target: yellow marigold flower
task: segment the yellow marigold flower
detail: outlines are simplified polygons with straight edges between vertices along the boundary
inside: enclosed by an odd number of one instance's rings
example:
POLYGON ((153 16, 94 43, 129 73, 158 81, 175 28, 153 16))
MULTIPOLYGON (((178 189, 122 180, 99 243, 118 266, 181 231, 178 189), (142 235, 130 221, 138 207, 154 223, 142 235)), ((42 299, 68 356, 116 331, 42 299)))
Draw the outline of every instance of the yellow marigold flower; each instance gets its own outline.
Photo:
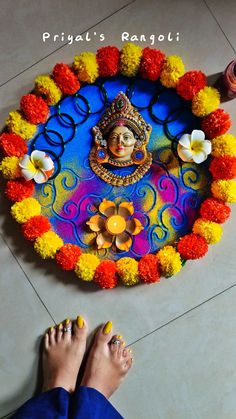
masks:
POLYGON ((130 77, 134 76, 138 73, 139 69, 139 67, 142 55, 142 48, 139 46, 135 45, 131 43, 126 43, 128 44, 125 44, 121 51, 120 62, 120 72, 125 76, 130 77))
POLYGON ((17 222, 21 224, 24 223, 34 216, 39 215, 40 215, 41 211, 41 206, 37 200, 33 198, 29 197, 19 202, 14 203, 11 208, 11 213, 13 217, 17 222))
POLYGON ((217 223, 200 218, 195 221, 195 222, 193 226, 193 232, 205 238, 208 244, 213 244, 217 243, 221 239, 223 231, 221 226, 217 223))
POLYGON ((224 134, 213 139, 212 142, 212 154, 214 157, 229 156, 234 156, 236 153, 236 138, 234 135, 230 134, 224 134))
POLYGON ((95 255, 91 254, 87 254, 83 253, 79 258, 77 264, 76 262, 75 272, 78 277, 84 281, 93 281, 94 276, 96 269, 100 262, 99 258, 95 255))
POLYGON ((6 125, 7 125, 9 131, 14 133, 20 136, 25 140, 28 140, 33 137, 37 129, 37 126, 33 124, 26 121, 23 117, 19 111, 11 111, 6 121, 6 125))
POLYGON ((52 231, 48 231, 43 234, 35 240, 34 247, 35 251, 44 259, 54 258, 56 254, 56 253, 63 245, 63 241, 56 233, 52 231))
POLYGON ((175 88, 180 77, 184 75, 185 69, 184 64, 180 56, 174 55, 167 57, 165 62, 164 63, 160 77, 160 82, 161 80, 162 85, 168 88, 175 88))
POLYGON ((95 54, 91 52, 82 52, 79 56, 75 56, 73 65, 75 70, 76 70, 78 77, 80 81, 90 83, 94 83, 98 76, 99 76, 98 67, 95 54))
POLYGON ((236 182, 233 180, 216 180, 212 182, 211 189, 212 193, 214 197, 224 201, 227 202, 232 203, 236 202, 236 182))
POLYGON ((5 157, 3 158, 1 163, 0 164, 0 171, 1 171, 4 178, 7 179, 16 179, 17 177, 21 177, 21 174, 19 164, 20 159, 18 157, 12 156, 10 157, 5 157))
POLYGON ((173 246, 167 246, 169 245, 165 246, 158 252, 157 256, 161 266, 162 273, 165 277, 169 277, 174 275, 178 273, 181 269, 182 268, 182 264, 180 255, 173 246))
POLYGON ((138 263, 135 259, 128 257, 124 257, 117 261, 116 264, 117 268, 117 272, 121 279, 123 283, 127 286, 131 286, 136 284, 139 282, 138 263))
POLYGON ((49 75, 42 75, 35 78, 35 93, 42 96, 48 105, 52 106, 59 102, 62 97, 62 93, 60 89, 49 75))
POLYGON ((207 86, 202 89, 193 97, 192 104, 192 110, 193 114, 199 117, 204 117, 208 115, 219 107, 220 103, 220 94, 218 90, 213 87, 212 87, 207 86))

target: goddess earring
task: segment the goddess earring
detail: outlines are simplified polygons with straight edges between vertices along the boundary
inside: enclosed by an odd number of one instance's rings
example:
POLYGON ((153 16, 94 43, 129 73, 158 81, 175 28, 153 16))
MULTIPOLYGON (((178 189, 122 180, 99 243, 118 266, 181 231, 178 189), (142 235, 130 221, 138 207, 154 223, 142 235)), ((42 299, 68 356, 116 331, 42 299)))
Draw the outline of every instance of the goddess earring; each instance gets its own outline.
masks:
POLYGON ((102 134, 100 130, 96 125, 94 128, 93 126, 93 133, 95 138, 96 150, 95 155, 98 163, 102 164, 108 162, 109 156, 108 157, 107 146, 107 141, 104 139, 102 134))
POLYGON ((108 162, 109 157, 107 152, 107 148, 103 146, 103 147, 99 145, 97 147, 96 154, 96 158, 99 164, 100 162, 100 164, 108 162))
POLYGON ((146 146, 143 144, 141 144, 136 145, 132 154, 131 155, 131 160, 132 160, 134 164, 139 165, 143 164, 145 161, 147 157, 147 155, 146 146))

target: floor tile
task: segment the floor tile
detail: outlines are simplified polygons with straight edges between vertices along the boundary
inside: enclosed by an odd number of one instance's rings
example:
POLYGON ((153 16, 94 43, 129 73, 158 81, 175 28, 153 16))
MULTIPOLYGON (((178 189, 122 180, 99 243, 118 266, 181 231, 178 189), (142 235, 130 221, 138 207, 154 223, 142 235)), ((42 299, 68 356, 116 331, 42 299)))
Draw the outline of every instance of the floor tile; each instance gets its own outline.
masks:
POLYGON ((126 419, 140 418, 157 419, 234 419, 236 415, 236 401, 235 397, 236 385, 236 335, 235 331, 236 317, 236 308, 235 304, 236 290, 235 287, 206 304, 138 342, 132 347, 134 355, 134 363, 133 368, 119 390, 113 396, 112 401, 126 419))
MULTIPOLYGON (((202 260, 187 264, 180 274, 174 278, 164 279, 158 284, 128 288, 119 287, 111 291, 101 291, 94 287, 79 282, 73 274, 66 274, 55 267, 54 262, 43 261, 34 254, 31 246, 21 236, 19 227, 5 214, 9 212, 9 205, 2 196, 0 208, 0 224, 4 238, 45 304, 57 322, 68 316, 74 316, 79 312, 89 318, 91 331, 100 323, 111 318, 115 325, 115 330, 122 332, 128 343, 135 341, 235 283, 235 241, 236 211, 234 207, 231 220, 224 225, 224 236, 220 243, 211 247, 207 256, 202 260)), ((23 73, 0 89, 0 120, 4 122, 9 110, 17 108, 21 96, 32 89, 34 77, 42 73, 49 73, 55 64, 62 61, 70 63, 75 54, 89 49, 95 51, 99 46, 111 43, 122 47, 121 33, 127 31, 131 34, 157 34, 180 33, 180 41, 155 43, 155 48, 161 48, 168 54, 178 54, 182 56, 188 70, 195 68, 201 69, 209 75, 223 70, 232 57, 232 49, 203 2, 182 0, 177 7, 174 0, 157 1, 149 0, 145 2, 139 0, 95 27, 96 33, 105 33, 107 41, 100 45, 94 40, 89 43, 74 44, 64 47, 23 73)), ((197 325, 193 326, 193 332, 188 334, 187 326, 172 334, 168 331, 175 326, 171 325, 135 345, 137 360, 137 372, 131 374, 127 382, 114 399, 128 419, 159 418, 155 416, 158 400, 155 395, 160 391, 161 403, 160 418, 176 419, 180 418, 209 419, 207 401, 202 393, 194 398, 194 381, 191 386, 190 374, 197 374, 199 359, 193 365, 185 348, 189 346, 189 353, 193 355, 192 341, 199 345, 204 340, 205 332, 200 337, 197 325), (146 390, 139 394, 144 373, 152 358, 158 361, 152 371, 158 372, 162 362, 158 362, 167 353, 173 358, 166 357, 161 375, 156 377, 154 372, 150 371, 150 385, 146 380, 146 387, 151 391, 150 404, 146 390), (136 398, 140 399, 144 405, 150 407, 150 416, 140 416, 139 411, 131 412, 129 406, 136 405, 136 398), (168 410, 168 388, 171 393, 172 403, 174 409, 183 402, 183 407, 176 414, 168 410), (180 415, 189 409, 187 395, 191 395, 192 416, 180 415), (175 353, 179 353, 179 371, 175 370, 175 353), (167 329, 167 334, 163 339, 160 348, 158 336, 167 329), (181 387, 180 375, 183 371, 186 384, 181 387), (196 415, 198 403, 203 405, 200 416, 196 415), (190 373, 185 372, 185 356, 190 373), (158 344, 150 340, 157 337, 158 344), (173 347, 179 349, 171 353, 173 347), (138 368, 143 361, 143 368, 138 368)), ((35 383, 36 378, 33 371, 33 364, 37 361, 38 339, 43 329, 51 323, 50 317, 27 282, 20 269, 15 270, 14 260, 7 249, 0 254, 5 263, 7 276, 0 274, 4 289, 2 294, 7 296, 0 309, 6 318, 15 320, 14 326, 10 321, 10 332, 5 339, 8 354, 4 346, 4 364, 3 381, 8 383, 1 395, 3 402, 0 416, 6 414, 32 394, 31 382, 35 383), (18 331, 29 318, 31 327, 23 330, 23 338, 19 338, 18 331), (23 342, 27 342, 27 356, 22 357, 23 342), (12 289, 16 290, 16 277, 22 279, 17 285, 20 289, 18 293, 13 293, 12 289), (5 286, 9 286, 9 279, 14 286, 6 292, 5 286), (12 358, 16 360, 16 369, 12 365, 12 358), (12 315, 9 308, 16 307, 12 315), (17 317, 19 310, 24 314, 17 317)), ((215 340, 218 344, 218 336, 207 329, 207 343, 204 354, 207 360, 211 355, 215 340)), ((14 55, 8 61, 13 75, 26 64, 17 61, 14 68, 14 55)), ((37 60, 47 55, 46 46, 38 48, 32 53, 37 60)), ((222 106, 233 115, 234 101, 226 103, 222 106)), ((229 394, 224 410, 233 403, 232 391, 227 387, 229 394)), ((231 345, 231 335, 224 334, 225 345, 231 345)), ((236 120, 234 115, 232 132, 236 132, 236 120)), ((201 325, 205 315, 207 325, 212 315, 205 313, 201 325)), ((208 388, 209 404, 214 397, 208 388)), ((225 415, 218 418, 230 419, 234 417, 225 415)), ((223 358, 221 351, 218 359, 222 363, 223 358)), ((6 80, 10 73, 6 72, 3 79, 6 80)), ((232 303, 227 311, 229 318, 232 303)), ((218 312, 211 314, 218 319, 218 312)), ((27 54, 25 60, 31 63, 27 54)), ((219 344, 217 351, 224 347, 219 344)), ((139 45, 147 47, 148 43, 139 45)), ((49 51, 54 49, 50 44, 49 51)), ((219 320, 223 322, 223 315, 219 320)))
MULTIPOLYGON (((60 271, 54 261, 43 261, 34 253, 31 244, 25 242, 21 235, 19 226, 11 223, 10 216, 1 217, 3 232, 9 246, 12 250, 50 312, 57 322, 69 316, 73 317, 79 314, 85 315, 89 321, 91 330, 104 321, 113 320, 118 331, 128 335, 129 342, 135 340, 211 297, 236 283, 235 276, 236 262, 234 253, 235 243, 236 211, 234 207, 233 216, 224 227, 224 236, 220 243, 210 248, 208 254, 200 261, 194 261, 187 263, 180 273, 172 278, 162 279, 160 283, 149 285, 140 285, 128 288, 120 286, 112 290, 100 290, 95 285, 83 283, 77 279, 74 273, 60 271)), ((3 211, 7 211, 6 206, 2 204, 3 211)))
POLYGON ((1 267, 0 284, 0 293, 1 297, 0 314, 1 322, 3 326, 1 330, 0 363, 0 386, 1 390, 0 401, 0 417, 5 415, 11 412, 25 400, 30 397, 35 389, 37 374, 37 368, 39 344, 39 337, 49 325, 53 324, 52 319, 38 297, 2 238, 0 236, 0 263, 1 267))
MULTIPOLYGON (((231 285, 235 282, 234 272, 236 264, 233 251, 235 241, 234 232, 236 220, 234 216, 226 225, 222 242, 212 247, 206 257, 201 261, 189 263, 176 278, 164 280, 159 284, 148 286, 140 286, 128 289, 121 287, 111 291, 99 291, 91 286, 79 283, 75 278, 74 274, 65 274, 57 269, 52 262, 42 262, 32 251, 30 245, 26 244, 20 234, 19 228, 7 218, 2 218, 4 233, 11 247, 49 309, 58 321, 68 315, 75 315, 79 310, 84 314, 88 315, 93 326, 112 317, 116 321, 117 327, 127 330, 127 323, 133 324, 130 339, 134 340, 215 294, 231 285), (207 279, 205 274, 207 270, 207 279)), ((149 0, 148 5, 138 1, 108 19, 95 28, 108 34, 107 43, 112 41, 121 46, 120 35, 125 28, 131 32, 147 33, 164 32, 170 29, 174 32, 182 30, 182 43, 165 43, 162 48, 169 53, 176 53, 182 55, 187 64, 187 69, 199 67, 209 73, 218 71, 228 60, 231 54, 231 48, 227 43, 218 26, 203 3, 196 4, 194 0, 180 3, 173 19, 170 12, 173 8, 173 0, 162 1, 156 2, 149 0), (208 37, 208 44, 199 41, 204 35, 208 37), (216 53, 214 45, 220 45, 220 53, 216 53), (184 20, 189 23, 184 25, 184 20)), ((42 71, 48 71, 59 60, 69 61, 78 47, 72 45, 56 53, 0 89, 0 100, 5 99, 6 106, 17 103, 18 97, 32 88, 32 81, 34 76, 42 71)), ((98 45, 94 43, 91 47, 95 50, 98 45)), ((5 203, 1 212, 7 211, 5 203)), ((228 107, 232 108, 232 102, 228 102, 228 107)), ((2 115, 7 111, 3 108, 2 115)))
POLYGON ((236 4, 234 0, 227 0, 226 2, 222 2, 217 0, 206 0, 206 3, 217 21, 228 40, 231 44, 234 49, 234 53, 231 58, 235 58, 236 48, 236 29, 235 24, 236 8, 236 4))
MULTIPOLYGON (((212 15, 207 8, 203 0, 199 2, 183 0, 179 3, 175 15, 171 14, 175 6, 174 0, 147 0, 144 4, 142 0, 137 0, 101 23, 94 26, 93 30, 98 34, 104 34, 105 40, 99 43, 93 36, 90 42, 84 41, 80 43, 76 42, 63 47, 63 42, 60 43, 61 48, 32 67, 0 88, 0 97, 2 105, 0 109, 0 120, 3 124, 10 110, 19 107, 20 97, 33 89, 35 77, 41 74, 50 73, 57 62, 72 63, 74 55, 87 50, 95 52, 99 47, 112 44, 122 47, 126 41, 122 41, 122 35, 126 31, 129 35, 128 40, 131 40, 131 36, 136 34, 138 36, 145 34, 146 42, 138 42, 142 47, 151 46, 162 49, 167 54, 177 54, 182 56, 187 70, 200 69, 209 76, 222 71, 234 56, 233 51, 212 15), (158 35, 165 35, 164 42, 158 41, 158 35), (170 31, 173 41, 166 40, 170 31), (155 44, 150 39, 151 35, 155 35, 155 44), (177 32, 181 40, 175 41, 177 32), (207 43, 202 41, 207 38, 207 43)), ((14 58, 9 58, 7 67, 14 68, 14 58)), ((47 56, 46 45, 42 45, 42 56, 47 56)), ((41 48, 39 48, 37 58, 41 57, 41 48)), ((231 101, 225 104, 233 109, 231 101)), ((232 129, 236 129, 236 123, 234 119, 232 129)), ((55 49, 51 45, 51 50, 55 49)))
POLYGON ((82 0, 71 0, 69 3, 64 0, 52 0, 49 2, 46 0, 34 1, 24 0, 19 0, 13 4, 9 2, 5 2, 1 9, 1 37, 0 60, 1 70, 0 81, 0 85, 25 69, 54 51, 61 46, 69 41, 68 35, 76 36, 85 31, 89 31, 91 27, 127 4, 130 1, 122 0, 116 0, 112 2, 105 0, 100 0, 95 3, 91 0, 84 1, 82 0), (45 36, 45 42, 42 41, 44 32, 50 34, 45 36), (55 35, 59 35, 54 42, 53 40, 55 35))

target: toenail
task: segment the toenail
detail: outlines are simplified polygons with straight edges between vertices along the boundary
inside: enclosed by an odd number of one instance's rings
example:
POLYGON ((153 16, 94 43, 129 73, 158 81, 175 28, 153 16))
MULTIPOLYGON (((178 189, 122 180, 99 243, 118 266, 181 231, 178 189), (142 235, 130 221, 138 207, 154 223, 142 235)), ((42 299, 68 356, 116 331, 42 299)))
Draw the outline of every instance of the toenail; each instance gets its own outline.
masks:
POLYGON ((71 321, 68 317, 65 322, 66 325, 69 325, 71 321))
POLYGON ((105 325, 103 329, 104 334, 109 334, 111 332, 112 326, 112 322, 110 321, 108 321, 105 325))
POLYGON ((79 315, 78 317, 77 315, 77 325, 79 329, 82 329, 84 325, 84 321, 83 317, 79 315))
POLYGON ((126 342, 124 340, 122 343, 122 346, 125 346, 126 344, 126 342))
POLYGON ((50 327, 49 331, 52 333, 54 330, 54 326, 50 327))
POLYGON ((62 329, 63 328, 63 324, 61 322, 58 326, 59 329, 62 329))
POLYGON ((117 335, 117 338, 121 340, 123 339, 123 336, 121 335, 117 335))

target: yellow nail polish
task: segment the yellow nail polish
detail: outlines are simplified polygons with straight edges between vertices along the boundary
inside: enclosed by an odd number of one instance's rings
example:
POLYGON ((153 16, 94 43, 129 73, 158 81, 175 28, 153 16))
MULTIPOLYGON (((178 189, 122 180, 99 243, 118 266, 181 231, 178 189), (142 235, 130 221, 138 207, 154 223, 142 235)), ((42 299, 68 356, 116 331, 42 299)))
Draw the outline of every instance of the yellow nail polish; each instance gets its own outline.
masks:
POLYGON ((53 332, 54 331, 54 327, 52 327, 54 326, 50 327, 50 332, 53 332))
POLYGON ((63 324, 61 322, 58 326, 59 329, 62 329, 63 328, 63 324))
POLYGON ((84 320, 82 316, 78 316, 77 319, 77 324, 80 330, 81 329, 82 329, 84 325, 84 320))
POLYGON ((107 334, 111 332, 112 326, 112 322, 110 321, 108 321, 105 325, 103 329, 104 334, 107 334))
POLYGON ((125 342, 122 342, 122 343, 123 348, 126 344, 125 342))
POLYGON ((117 335, 117 338, 120 340, 124 339, 123 338, 123 336, 121 335, 117 335))
POLYGON ((65 322, 66 325, 69 325, 71 320, 68 318, 67 318, 65 322))

